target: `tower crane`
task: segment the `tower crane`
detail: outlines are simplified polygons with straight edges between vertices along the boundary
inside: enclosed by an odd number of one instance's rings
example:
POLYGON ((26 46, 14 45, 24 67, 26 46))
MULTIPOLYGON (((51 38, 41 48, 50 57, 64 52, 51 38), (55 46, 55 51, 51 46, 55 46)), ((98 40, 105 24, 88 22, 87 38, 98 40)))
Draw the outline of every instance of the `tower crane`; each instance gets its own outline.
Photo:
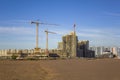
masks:
POLYGON ((38 27, 40 23, 36 21, 37 22, 31 22, 31 24, 36 24, 36 45, 35 52, 39 52, 38 43, 39 45, 38 40, 38 35, 39 37, 38 32, 39 34, 38 30, 39 32, 38 27))
POLYGON ((46 36, 46 52, 47 56, 49 52, 48 49, 48 33, 55 34, 57 33, 53 32, 50 31, 46 30, 45 30, 46 36))
POLYGON ((39 24, 44 25, 50 25, 59 26, 57 24, 53 24, 43 23, 36 21, 31 21, 31 24, 36 24, 36 44, 35 53, 39 53, 40 51, 39 52, 40 48, 38 47, 39 41, 38 43, 38 39, 39 33, 38 35, 39 31, 39 24))
POLYGON ((76 28, 76 24, 73 25, 74 29, 74 35, 76 33, 75 26, 76 28))
POLYGON ((73 36, 74 40, 73 44, 74 50, 74 54, 72 56, 76 57, 76 44, 77 46, 76 41, 76 29, 75 31, 76 27, 76 24, 73 25, 74 31, 74 35, 73 36))

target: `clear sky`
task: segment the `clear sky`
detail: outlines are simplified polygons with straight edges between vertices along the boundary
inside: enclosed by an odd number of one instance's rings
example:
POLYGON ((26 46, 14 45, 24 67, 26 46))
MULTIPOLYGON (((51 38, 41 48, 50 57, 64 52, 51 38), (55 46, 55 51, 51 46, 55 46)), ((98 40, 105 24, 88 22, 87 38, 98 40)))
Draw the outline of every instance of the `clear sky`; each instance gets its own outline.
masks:
POLYGON ((39 20, 40 22, 53 24, 57 24, 60 26, 40 25, 39 28, 39 47, 44 48, 45 48, 46 36, 44 30, 48 29, 50 31, 58 33, 56 34, 49 34, 49 48, 57 48, 57 42, 62 41, 62 36, 69 33, 69 32, 73 30, 73 25, 75 22, 76 26, 76 30, 79 40, 89 40, 90 42, 90 46, 120 46, 120 0, 0 0, 0 49, 31 49, 35 47, 35 35, 36 25, 34 24, 30 24, 31 21, 34 21, 39 20))

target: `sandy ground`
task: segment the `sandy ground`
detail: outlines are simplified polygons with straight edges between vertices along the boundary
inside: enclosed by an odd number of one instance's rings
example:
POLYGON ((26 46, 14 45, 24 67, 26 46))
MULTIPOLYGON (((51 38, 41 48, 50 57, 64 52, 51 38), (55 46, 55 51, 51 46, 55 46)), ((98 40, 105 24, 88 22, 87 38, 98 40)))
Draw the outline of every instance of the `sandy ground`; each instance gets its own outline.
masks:
POLYGON ((90 60, 73 59, 69 60, 49 60, 31 61, 0 61, 0 80, 120 80, 120 60, 114 59, 95 60, 90 60))
POLYGON ((41 65, 39 61, 0 61, 0 80, 48 80, 47 77, 49 77, 49 71, 45 71, 45 70, 41 68, 41 65))

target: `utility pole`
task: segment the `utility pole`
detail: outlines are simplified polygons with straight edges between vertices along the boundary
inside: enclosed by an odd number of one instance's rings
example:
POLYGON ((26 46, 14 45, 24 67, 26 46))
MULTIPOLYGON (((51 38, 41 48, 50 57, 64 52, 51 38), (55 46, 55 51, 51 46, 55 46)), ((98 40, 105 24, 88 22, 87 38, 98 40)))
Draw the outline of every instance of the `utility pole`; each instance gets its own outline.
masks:
POLYGON ((46 54, 48 55, 49 54, 48 47, 48 33, 56 34, 56 33, 48 31, 49 30, 45 30, 46 36, 46 54))

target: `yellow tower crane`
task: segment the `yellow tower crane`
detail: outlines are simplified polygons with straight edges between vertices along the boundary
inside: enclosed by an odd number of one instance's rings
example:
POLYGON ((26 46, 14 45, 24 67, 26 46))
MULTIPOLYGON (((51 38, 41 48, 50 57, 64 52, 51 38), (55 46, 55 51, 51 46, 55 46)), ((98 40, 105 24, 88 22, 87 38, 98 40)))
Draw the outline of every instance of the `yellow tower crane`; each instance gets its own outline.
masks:
POLYGON ((48 33, 55 34, 57 34, 55 32, 51 32, 47 30, 45 30, 46 36, 46 55, 50 54, 49 53, 48 48, 48 33))
POLYGON ((39 33, 38 35, 39 31, 39 24, 44 25, 50 25, 59 26, 57 24, 53 24, 43 23, 36 21, 31 21, 31 24, 36 24, 36 44, 35 53, 40 53, 40 48, 38 47, 39 41, 38 43, 39 39, 38 41, 39 33))
POLYGON ((38 40, 38 38, 39 34, 38 36, 39 31, 38 27, 39 29, 39 25, 40 23, 38 21, 34 22, 32 20, 31 24, 36 24, 36 44, 35 53, 39 53, 40 48, 38 48, 38 43, 39 45, 38 40))

